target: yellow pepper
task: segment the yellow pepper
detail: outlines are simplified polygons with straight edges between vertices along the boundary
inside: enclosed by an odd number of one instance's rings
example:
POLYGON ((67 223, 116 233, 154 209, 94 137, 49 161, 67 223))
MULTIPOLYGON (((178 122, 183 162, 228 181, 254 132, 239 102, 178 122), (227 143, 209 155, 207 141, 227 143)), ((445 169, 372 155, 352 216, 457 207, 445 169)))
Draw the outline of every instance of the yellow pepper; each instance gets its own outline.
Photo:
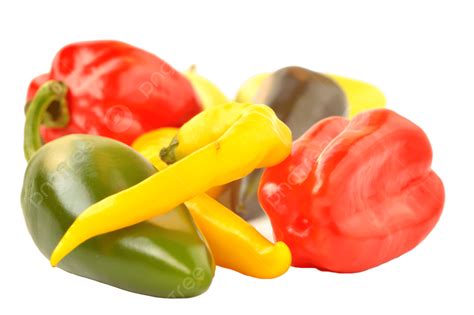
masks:
POLYGON ((178 161, 134 186, 106 198, 91 206, 81 213, 67 231, 53 252, 50 259, 52 266, 56 265, 70 252, 85 241, 95 236, 130 226, 164 213, 184 202, 205 192, 209 189, 244 177, 256 168, 269 167, 277 164, 289 155, 291 148, 291 132, 287 126, 279 120, 271 108, 265 105, 257 105, 234 103, 209 108, 197 115, 184 125, 174 139, 173 144, 163 152, 167 163, 178 157, 178 161))
POLYGON ((279 241, 273 244, 264 237, 251 225, 239 216, 206 194, 201 194, 184 203, 190 211, 198 227, 205 237, 208 243, 217 265, 234 270, 247 275, 259 278, 275 278, 285 273, 289 268, 291 264, 291 252, 285 243, 279 241))
POLYGON ((353 79, 351 79, 331 74, 327 75, 334 80, 342 89, 346 95, 349 105, 349 119, 364 111, 379 108, 385 107, 386 99, 383 93, 375 86, 365 82, 353 79))
MULTIPOLYGON (((179 128, 168 127, 166 128, 161 128, 144 134, 138 138, 134 141, 132 146, 151 162, 158 170, 162 170, 167 164, 161 160, 159 153, 161 149, 169 145, 170 142, 178 132, 179 128)), ((216 199, 223 192, 225 185, 221 186, 217 186, 213 187, 207 191, 208 195, 216 199)))
POLYGON ((200 101, 203 108, 206 109, 210 107, 228 103, 230 101, 219 88, 213 83, 201 75, 196 71, 196 66, 192 65, 188 70, 183 73, 190 82, 200 101))
MULTIPOLYGON (((333 80, 334 80, 343 91, 347 99, 349 106, 349 119, 360 113, 369 110, 379 108, 384 108, 386 104, 386 99, 383 93, 375 86, 369 83, 332 74, 323 74, 333 80)), ((241 102, 250 102, 255 99, 264 83, 267 79, 271 77, 272 73, 261 73, 250 78, 241 85, 236 97, 236 101, 241 102)))
POLYGON ((169 145, 170 141, 175 137, 179 129, 170 127, 168 128, 162 128, 146 133, 142 135, 133 142, 132 147, 139 152, 146 158, 160 171, 168 165, 162 161, 159 154, 161 149, 169 145))
MULTIPOLYGON (((281 275, 287 271, 291 263, 291 254, 289 249, 284 243, 280 242, 273 244, 261 235, 254 227, 230 210, 206 194, 201 194, 184 203, 190 211, 198 227, 205 237, 211 249, 217 265, 234 270, 247 275, 259 278, 273 278, 281 275)), ((157 169, 162 170, 168 165, 159 158, 160 149, 169 144, 172 139, 177 133, 178 129, 172 128, 162 128, 143 135, 136 140, 132 146, 155 165, 157 169)))

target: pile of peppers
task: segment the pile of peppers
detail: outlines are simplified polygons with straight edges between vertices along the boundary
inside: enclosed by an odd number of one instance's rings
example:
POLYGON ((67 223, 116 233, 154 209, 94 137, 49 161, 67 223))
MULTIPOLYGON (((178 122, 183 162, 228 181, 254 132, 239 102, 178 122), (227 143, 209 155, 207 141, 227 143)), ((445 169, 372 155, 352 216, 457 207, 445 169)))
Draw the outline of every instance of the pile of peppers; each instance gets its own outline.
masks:
POLYGON ((56 55, 50 72, 33 79, 28 91, 25 124, 24 153, 28 161, 21 198, 26 224, 35 244, 51 264, 72 273, 133 292, 159 297, 178 298, 197 296, 209 288, 217 265, 256 278, 275 278, 285 273, 290 267, 313 267, 322 270, 343 273, 359 272, 380 265, 412 249, 428 235, 440 217, 444 203, 444 190, 441 180, 431 169, 432 151, 428 138, 420 128, 407 119, 385 107, 385 98, 379 89, 367 83, 298 67, 290 67, 252 77, 243 84, 234 101, 229 100, 213 83, 197 74, 195 67, 182 74, 151 53, 124 43, 112 41, 96 41, 67 45, 56 55), (276 239, 273 243, 258 232, 250 220, 267 214, 276 239))

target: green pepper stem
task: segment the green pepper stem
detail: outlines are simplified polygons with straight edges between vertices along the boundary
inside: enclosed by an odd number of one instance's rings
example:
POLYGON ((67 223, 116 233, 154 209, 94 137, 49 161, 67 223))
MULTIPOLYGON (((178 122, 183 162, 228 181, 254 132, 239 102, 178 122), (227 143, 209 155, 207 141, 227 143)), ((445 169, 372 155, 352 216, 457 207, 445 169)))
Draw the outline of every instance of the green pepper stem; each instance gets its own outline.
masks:
POLYGON ((171 142, 168 146, 161 149, 160 152, 160 157, 165 163, 170 164, 171 164, 177 161, 177 160, 175 152, 176 148, 179 144, 178 138, 174 137, 171 142))
POLYGON ((28 106, 24 130, 24 154, 26 159, 30 160, 34 154, 43 144, 40 132, 40 126, 46 118, 48 126, 58 128, 66 126, 68 124, 69 120, 66 97, 67 93, 67 87, 64 83, 57 81, 48 81, 41 86, 28 106), (61 119, 53 119, 48 114, 46 110, 52 105, 59 108, 61 113, 61 119))

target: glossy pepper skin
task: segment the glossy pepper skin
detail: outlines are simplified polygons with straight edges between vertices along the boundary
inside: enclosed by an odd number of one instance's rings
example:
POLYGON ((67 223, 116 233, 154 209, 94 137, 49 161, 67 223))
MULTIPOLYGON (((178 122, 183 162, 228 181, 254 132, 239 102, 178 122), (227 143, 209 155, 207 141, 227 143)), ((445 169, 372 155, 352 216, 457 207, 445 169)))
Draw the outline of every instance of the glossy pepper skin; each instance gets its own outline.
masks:
POLYGON ((435 225, 441 214, 444 202, 444 189, 441 180, 431 169, 432 151, 428 138, 420 128, 410 121, 390 110, 380 109, 359 114, 350 122, 340 117, 332 117, 317 123, 295 142, 290 156, 280 164, 264 171, 259 189, 259 198, 272 223, 276 239, 284 241, 290 247, 293 257, 293 265, 299 267, 311 267, 338 272, 359 272, 376 266, 395 258, 412 249, 425 238, 435 225))
MULTIPOLYGON (((199 229, 203 234, 210 247, 217 265, 228 268, 249 276, 260 278, 275 278, 285 273, 291 265, 291 254, 288 247, 284 243, 280 242, 273 244, 260 234, 255 228, 232 211, 224 206, 207 194, 201 194, 185 202, 186 206, 190 211, 199 229)), ((163 128, 143 135, 133 143, 133 147, 153 163, 157 169, 164 170, 168 165, 162 161, 158 152, 169 144, 179 131, 172 128, 163 128)))
POLYGON ((212 187, 219 186, 246 176, 254 169, 276 165, 289 155, 291 146, 291 132, 286 125, 277 118, 275 114, 268 106, 233 103, 208 108, 183 125, 169 147, 162 151, 161 158, 172 165, 132 187, 104 199, 88 208, 78 217, 65 234, 51 256, 51 262, 53 266, 76 247, 92 237, 123 228, 143 221, 157 215, 163 214, 180 204, 196 196, 204 193, 212 187), (140 210, 129 212, 130 207, 135 207, 140 210))
POLYGON ((29 102, 40 86, 48 80, 62 81, 69 89, 67 100, 67 112, 60 110, 53 105, 48 110, 51 115, 47 115, 41 130, 43 140, 47 142, 62 136, 75 133, 101 135, 129 144, 142 133, 161 127, 178 127, 202 110, 201 106, 189 81, 182 75, 165 62, 154 55, 136 47, 117 41, 92 41, 71 44, 61 49, 54 58, 50 72, 34 79, 30 85, 27 98, 29 102), (66 122, 57 124, 57 120, 66 122))
MULTIPOLYGON (((53 250, 67 229, 84 209, 108 196, 128 188, 142 181, 156 173, 156 169, 146 159, 133 149, 117 141, 102 137, 87 135, 69 135, 53 141, 42 147, 32 154, 25 175, 21 199, 24 216, 29 231, 35 243, 45 257, 49 258, 53 250)), ((210 286, 214 273, 215 265, 206 243, 197 229, 188 210, 182 205, 166 214, 121 230, 96 237, 81 245, 59 264, 60 268, 72 273, 130 291, 158 297, 189 297, 201 294, 210 286)), ((55 100, 54 92, 47 90, 52 85, 45 85, 39 93, 40 99, 55 100)), ((35 146, 27 132, 26 146, 35 146)), ((29 110, 33 110, 39 103, 33 103, 29 110)), ((25 129, 35 128, 30 123, 25 129)), ((65 86, 55 89, 60 91, 65 86)), ((137 211, 134 207, 129 211, 137 211)))

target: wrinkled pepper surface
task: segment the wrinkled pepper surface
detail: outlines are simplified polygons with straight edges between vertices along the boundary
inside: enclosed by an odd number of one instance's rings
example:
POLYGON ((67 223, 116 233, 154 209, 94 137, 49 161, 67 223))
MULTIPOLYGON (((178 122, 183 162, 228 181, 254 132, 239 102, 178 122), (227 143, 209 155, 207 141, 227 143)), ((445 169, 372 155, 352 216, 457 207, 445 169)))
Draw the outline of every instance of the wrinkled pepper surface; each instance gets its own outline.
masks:
MULTIPOLYGON (((66 92, 66 87, 62 84, 49 82, 40 89, 29 108, 25 128, 25 146, 29 163, 26 171, 21 198, 23 211, 28 229, 35 243, 42 253, 48 258, 63 235, 76 218, 89 206, 107 197, 132 186, 155 174, 157 170, 146 159, 134 150, 120 142, 103 137, 87 135, 69 135, 51 142, 42 147, 38 127, 42 115, 36 115, 34 111, 44 112, 50 103, 60 101, 66 92)), ((77 248, 59 264, 59 267, 71 273, 99 281, 123 289, 147 295, 163 297, 189 297, 201 294, 209 287, 213 277, 215 267, 213 258, 206 243, 196 227, 188 210, 181 204, 163 216, 153 218, 127 228, 90 239, 77 248)), ((130 207, 129 211, 139 211, 139 207, 130 207)))
MULTIPOLYGON (((287 271, 291 263, 291 254, 287 246, 281 242, 273 244, 263 237, 255 228, 233 212, 205 193, 185 202, 200 230, 203 234, 210 247, 217 265, 234 270, 253 277, 264 278, 273 278, 281 275, 287 271)), ((157 169, 162 170, 168 166, 162 161, 159 154, 162 148, 166 147, 178 133, 178 129, 168 128, 164 128, 142 135, 133 143, 133 147, 141 153, 153 163, 157 169)), ((178 138, 186 138, 186 133, 178 138)), ((211 193, 216 192, 212 189, 211 193)))
MULTIPOLYGON (((294 138, 298 138, 315 123, 329 116, 347 116, 351 117, 358 112, 374 108, 385 106, 385 97, 376 87, 364 82, 333 75, 328 75, 312 71, 301 67, 291 66, 276 71, 272 73, 257 75, 244 84, 236 97, 247 101, 265 104, 274 109, 278 117, 290 127, 294 138)), ((257 196, 257 188, 263 170, 257 170, 246 177, 229 185, 220 200, 245 218, 250 219, 263 215, 257 196)))
POLYGON ((412 249, 425 238, 435 225, 441 214, 444 202, 444 189, 441 180, 431 169, 432 151, 430 143, 424 132, 415 124, 390 110, 380 109, 365 112, 348 121, 341 117, 328 118, 316 124, 294 143, 291 155, 283 163, 265 170, 259 188, 259 197, 262 205, 269 217, 277 240, 283 241, 290 247, 293 258, 292 265, 300 267, 311 267, 338 272, 359 272, 376 266, 395 258, 412 249))
POLYGON ((101 135, 129 144, 140 135, 148 131, 162 127, 179 127, 202 109, 190 82, 181 74, 155 55, 126 43, 114 41, 92 41, 71 44, 61 49, 54 58, 50 72, 34 79, 30 84, 27 100, 31 100, 40 86, 48 80, 62 81, 70 88, 64 106, 53 104, 47 109, 42 122, 41 132, 43 140, 47 142, 62 136, 75 133, 101 135))
POLYGON ((161 156, 164 161, 173 164, 136 185, 106 198, 91 206, 80 214, 65 234, 51 256, 51 265, 55 265, 65 256, 83 242, 95 236, 120 229, 143 221, 157 215, 163 214, 180 204, 194 197, 204 193, 212 187, 225 184, 248 175, 254 169, 276 165, 289 155, 291 148, 291 132, 287 126, 277 118, 274 112, 268 106, 234 103, 212 107, 200 113, 180 128, 180 132, 173 140, 169 147, 163 150, 161 156), (137 208, 132 213, 129 208, 137 208))

